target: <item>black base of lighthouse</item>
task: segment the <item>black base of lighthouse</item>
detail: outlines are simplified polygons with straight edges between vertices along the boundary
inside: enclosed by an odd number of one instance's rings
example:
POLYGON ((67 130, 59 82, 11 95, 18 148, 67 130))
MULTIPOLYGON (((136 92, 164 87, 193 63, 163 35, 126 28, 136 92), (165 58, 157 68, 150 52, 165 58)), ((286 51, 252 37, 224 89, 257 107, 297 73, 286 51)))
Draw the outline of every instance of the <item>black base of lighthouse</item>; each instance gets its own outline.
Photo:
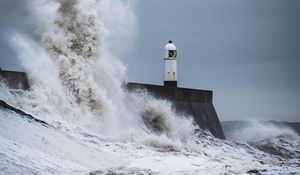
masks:
POLYGON ((164 86, 177 87, 177 81, 164 81, 164 86))

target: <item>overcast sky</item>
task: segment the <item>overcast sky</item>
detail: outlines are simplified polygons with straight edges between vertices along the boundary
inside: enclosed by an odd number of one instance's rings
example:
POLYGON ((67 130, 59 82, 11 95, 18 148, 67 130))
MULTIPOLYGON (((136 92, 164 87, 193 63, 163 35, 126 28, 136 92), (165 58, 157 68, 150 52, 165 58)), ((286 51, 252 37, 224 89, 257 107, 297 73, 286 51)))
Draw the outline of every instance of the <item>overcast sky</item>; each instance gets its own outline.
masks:
MULTIPOLYGON (((178 83, 180 87, 203 89, 209 89, 214 91, 214 103, 220 120, 246 120, 250 119, 292 121, 300 121, 300 11, 300 0, 294 0, 174 0, 138 0, 137 13, 139 29, 134 51, 123 62, 128 65, 128 73, 129 81, 156 84, 162 84, 164 76, 163 47, 169 39, 173 40, 178 50, 178 83)), ((16 58, 14 51, 10 48, 5 40, 6 31, 10 28, 18 28, 22 30, 22 16, 24 12, 12 1, 0 1, 0 35, 0 65, 3 69, 22 70, 16 58)))

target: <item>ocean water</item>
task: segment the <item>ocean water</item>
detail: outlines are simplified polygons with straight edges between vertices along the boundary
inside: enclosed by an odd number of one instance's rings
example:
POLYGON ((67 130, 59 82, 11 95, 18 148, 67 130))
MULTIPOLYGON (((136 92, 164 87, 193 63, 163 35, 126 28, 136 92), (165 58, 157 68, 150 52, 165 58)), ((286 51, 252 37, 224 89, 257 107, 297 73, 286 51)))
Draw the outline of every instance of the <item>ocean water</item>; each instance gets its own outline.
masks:
POLYGON ((168 101, 155 99, 145 92, 130 93, 123 88, 127 80, 126 67, 122 62, 122 58, 132 49, 137 30, 137 18, 135 14, 135 8, 137 1, 128 0, 27 0, 25 8, 28 12, 27 22, 33 30, 29 34, 15 30, 9 36, 10 43, 17 53, 20 62, 29 76, 31 87, 30 91, 10 90, 1 82, 0 91, 0 99, 48 123, 51 127, 26 119, 15 113, 0 108, 0 174, 252 174, 300 174, 300 138, 295 132, 288 128, 255 124, 250 128, 245 128, 232 134, 231 141, 219 140, 206 131, 200 130, 194 123, 191 116, 183 116, 175 113, 168 101))

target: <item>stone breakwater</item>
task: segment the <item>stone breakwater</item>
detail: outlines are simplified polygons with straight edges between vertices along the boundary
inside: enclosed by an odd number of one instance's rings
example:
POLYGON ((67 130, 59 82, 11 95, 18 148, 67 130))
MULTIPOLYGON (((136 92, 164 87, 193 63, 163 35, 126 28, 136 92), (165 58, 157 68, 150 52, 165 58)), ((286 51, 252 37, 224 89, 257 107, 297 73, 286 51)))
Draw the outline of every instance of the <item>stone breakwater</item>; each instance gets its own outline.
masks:
MULTIPOLYGON (((184 88, 176 87, 171 87, 155 85, 144 84, 136 83, 127 83, 126 88, 130 91, 146 90, 153 96, 158 99, 162 99, 170 101, 174 110, 178 113, 189 115, 194 117, 194 120, 199 127, 203 129, 208 130, 216 137, 221 139, 225 139, 225 136, 217 114, 213 104, 213 92, 208 90, 201 90, 184 88)), ((9 88, 16 89, 20 89, 27 90, 30 88, 28 79, 26 73, 20 72, 0 70, 0 81, 4 81, 9 88)))

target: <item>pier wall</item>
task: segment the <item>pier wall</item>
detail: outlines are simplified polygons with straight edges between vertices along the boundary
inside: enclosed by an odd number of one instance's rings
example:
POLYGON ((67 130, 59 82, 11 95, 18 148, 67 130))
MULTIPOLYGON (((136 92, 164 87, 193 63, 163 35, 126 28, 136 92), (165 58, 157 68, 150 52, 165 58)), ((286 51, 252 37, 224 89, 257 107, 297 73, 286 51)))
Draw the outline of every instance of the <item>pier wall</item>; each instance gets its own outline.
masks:
POLYGON ((128 83, 127 86, 128 89, 133 91, 134 90, 144 89, 148 91, 151 95, 159 99, 164 99, 170 101, 177 113, 187 114, 194 117, 194 121, 203 129, 209 130, 214 136, 218 138, 225 139, 225 137, 217 114, 213 104, 213 92, 208 90, 202 90, 174 87, 154 85, 147 84, 133 83, 128 83))
POLYGON ((22 72, 12 71, 2 70, 0 67, 0 81, 4 81, 7 86, 13 89, 21 89, 25 90, 29 89, 29 84, 28 79, 26 73, 22 72))
MULTIPOLYGON (((217 114, 213 104, 213 92, 208 90, 202 90, 174 87, 154 85, 147 84, 133 83, 128 83, 126 88, 130 91, 133 91, 142 89, 146 90, 157 99, 164 99, 170 101, 177 113, 186 114, 194 117, 194 121, 198 124, 200 128, 208 130, 217 138, 225 139, 225 137, 217 114)), ((7 85, 9 87, 13 89, 21 89, 26 90, 30 88, 27 76, 25 72, 8 71, 0 69, 0 81, 4 81, 7 85)))

